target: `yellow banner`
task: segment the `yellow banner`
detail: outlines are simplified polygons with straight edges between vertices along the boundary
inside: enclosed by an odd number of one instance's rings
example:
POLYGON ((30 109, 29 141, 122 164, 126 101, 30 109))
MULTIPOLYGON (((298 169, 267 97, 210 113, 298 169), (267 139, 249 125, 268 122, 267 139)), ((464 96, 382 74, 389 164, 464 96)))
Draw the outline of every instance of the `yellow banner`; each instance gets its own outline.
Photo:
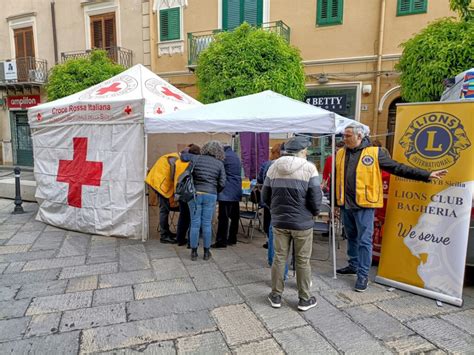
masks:
POLYGON ((432 171, 447 169, 449 174, 442 180, 428 183, 413 181, 395 176, 391 176, 386 219, 384 227, 381 258, 378 271, 377 282, 380 277, 452 297, 461 299, 471 209, 474 174, 474 102, 438 103, 401 105, 397 107, 396 127, 393 159, 410 166, 432 171))

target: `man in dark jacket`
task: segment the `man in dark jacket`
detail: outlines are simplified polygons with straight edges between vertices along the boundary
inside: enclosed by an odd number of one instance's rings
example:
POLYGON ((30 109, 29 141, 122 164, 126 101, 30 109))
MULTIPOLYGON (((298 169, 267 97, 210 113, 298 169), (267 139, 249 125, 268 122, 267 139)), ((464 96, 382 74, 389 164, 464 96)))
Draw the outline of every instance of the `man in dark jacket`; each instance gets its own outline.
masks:
POLYGON ((357 279, 354 290, 362 293, 367 289, 369 268, 371 264, 372 252, 372 239, 374 220, 374 209, 383 207, 383 189, 381 173, 381 169, 391 174, 410 179, 428 182, 432 179, 440 179, 446 175, 446 170, 431 172, 401 164, 393 160, 380 147, 374 147, 365 135, 363 127, 357 123, 353 123, 345 129, 344 136, 345 147, 336 154, 336 203, 342 207, 343 222, 348 243, 347 251, 349 262, 349 266, 336 270, 340 274, 357 274, 357 279))
POLYGON ((273 308, 281 308, 281 296, 284 289, 284 275, 285 265, 289 254, 291 241, 293 240, 295 249, 297 284, 299 300, 298 309, 305 311, 317 305, 316 297, 310 295, 311 273, 310 257, 312 252, 313 230, 313 216, 318 215, 322 199, 322 194, 317 170, 314 165, 306 160, 307 148, 310 144, 307 138, 299 136, 290 139, 285 145, 285 154, 270 166, 264 184, 262 193, 264 203, 270 207, 274 238, 275 254, 272 266, 272 291, 268 298, 273 308))
POLYGON ((236 153, 231 148, 228 144, 224 146, 225 156, 224 165, 226 176, 226 181, 224 190, 218 194, 219 207, 218 216, 218 226, 215 244, 212 245, 213 248, 225 248, 229 245, 233 245, 237 243, 237 236, 239 224, 240 212, 239 203, 241 199, 242 193, 241 162, 236 153), (230 220, 230 230, 229 227, 229 218, 230 220))

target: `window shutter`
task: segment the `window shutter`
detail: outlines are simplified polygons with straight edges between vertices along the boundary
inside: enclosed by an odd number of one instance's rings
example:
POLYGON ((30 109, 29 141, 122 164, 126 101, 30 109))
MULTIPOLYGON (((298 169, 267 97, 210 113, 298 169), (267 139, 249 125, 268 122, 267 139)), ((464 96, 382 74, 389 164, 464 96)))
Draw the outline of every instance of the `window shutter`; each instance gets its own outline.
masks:
POLYGON ((415 0, 413 1, 413 5, 412 12, 415 13, 421 13, 426 12, 427 4, 427 0, 415 0))
POLYGON ((103 35, 102 24, 102 19, 97 19, 92 21, 91 22, 91 26, 92 32, 91 30, 92 43, 92 47, 95 48, 102 48, 103 46, 103 38, 102 33, 103 35))
POLYGON ((15 31, 15 40, 16 58, 26 57, 25 49, 23 33, 15 31))
POLYGON ((160 10, 160 40, 163 41, 175 40, 180 39, 181 34, 180 31, 180 8, 172 8, 170 9, 160 10))
POLYGON ((109 49, 116 46, 115 33, 115 19, 113 16, 112 18, 108 18, 104 19, 104 25, 105 45, 105 49, 109 49))
POLYGON ((317 25, 325 25, 338 24, 342 23, 343 11, 343 0, 318 0, 317 5, 317 25))
POLYGON ((243 10, 244 10, 243 22, 245 21, 252 25, 261 25, 263 20, 263 0, 243 0, 243 10))
POLYGON ((397 16, 400 16, 421 13, 425 13, 427 10, 427 0, 398 0, 397 12, 397 16))
POLYGON ((35 57, 35 56, 33 30, 32 26, 15 30, 14 29, 15 50, 15 54, 16 58, 29 57, 35 57))
POLYGON ((232 29, 240 25, 241 21, 241 13, 243 10, 243 0, 223 0, 223 29, 232 29))

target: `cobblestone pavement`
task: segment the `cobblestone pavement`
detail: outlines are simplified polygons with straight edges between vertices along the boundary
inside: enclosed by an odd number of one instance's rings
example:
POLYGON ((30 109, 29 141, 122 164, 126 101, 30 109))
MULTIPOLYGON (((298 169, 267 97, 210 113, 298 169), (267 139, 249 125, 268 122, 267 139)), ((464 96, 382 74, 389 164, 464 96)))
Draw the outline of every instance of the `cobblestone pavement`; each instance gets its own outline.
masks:
MULTIPOLYGON (((459 308, 444 304, 441 308, 432 300, 397 290, 390 292, 383 286, 372 283, 365 294, 353 292, 354 277, 332 278, 330 261, 312 261, 313 279, 312 290, 318 299, 318 306, 304 313, 296 311, 297 299, 295 278, 290 277, 286 284, 282 308, 273 310, 265 299, 270 290, 270 270, 266 264, 266 251, 261 246, 265 238, 257 236, 251 244, 241 243, 223 250, 214 250, 211 261, 203 261, 201 249, 199 261, 191 262, 187 248, 160 244, 155 235, 147 243, 84 234, 58 229, 33 220, 37 204, 25 204, 26 215, 11 215, 13 200, 0 200, 0 354, 9 353, 56 353, 173 354, 178 353, 233 354, 384 353, 402 352, 474 353, 474 287, 464 287, 465 305, 459 308)), ((328 242, 319 241, 314 244, 313 258, 324 258, 328 242)), ((339 265, 345 264, 342 243, 338 253, 339 265)))

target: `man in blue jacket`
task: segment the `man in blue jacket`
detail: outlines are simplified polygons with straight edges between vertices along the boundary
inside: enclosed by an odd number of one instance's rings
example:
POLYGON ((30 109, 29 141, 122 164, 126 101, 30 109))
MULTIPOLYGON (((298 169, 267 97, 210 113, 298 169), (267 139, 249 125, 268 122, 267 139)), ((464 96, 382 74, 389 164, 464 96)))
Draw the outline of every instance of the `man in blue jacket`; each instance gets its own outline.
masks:
POLYGON ((229 245, 234 245, 237 241, 237 236, 240 214, 240 210, 239 203, 241 199, 242 193, 241 162, 236 153, 231 148, 228 144, 224 146, 225 156, 224 164, 226 175, 226 181, 224 190, 218 195, 219 210, 218 211, 218 227, 216 239, 216 243, 211 246, 214 248, 225 248, 229 245), (230 228, 229 225, 229 218, 230 220, 230 228))

